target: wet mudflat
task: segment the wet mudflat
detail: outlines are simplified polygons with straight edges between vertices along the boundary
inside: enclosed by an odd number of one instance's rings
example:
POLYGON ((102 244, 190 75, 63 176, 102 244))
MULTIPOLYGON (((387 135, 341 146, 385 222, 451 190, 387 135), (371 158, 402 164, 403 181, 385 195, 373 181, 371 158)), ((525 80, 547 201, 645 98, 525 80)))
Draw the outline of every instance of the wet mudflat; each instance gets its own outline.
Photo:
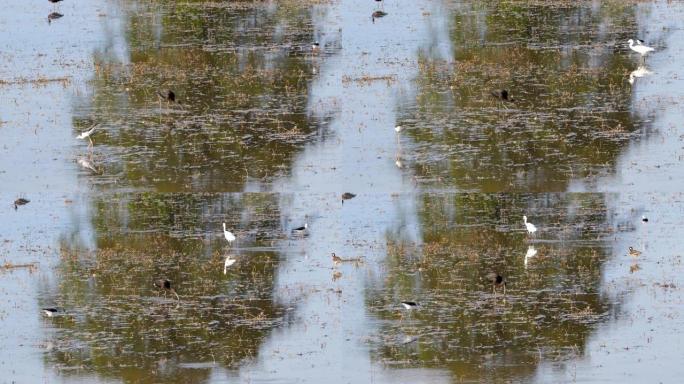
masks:
POLYGON ((588 382, 676 382, 681 375, 682 280, 681 267, 683 223, 681 100, 684 92, 679 79, 683 6, 666 2, 445 2, 287 1, 277 2, 189 2, 173 4, 145 1, 28 4, 12 0, 1 17, 0 130, 3 134, 0 162, 0 291, 6 299, 0 305, 0 371, 7 382, 588 382), (640 38, 657 50, 643 60, 626 45, 629 38, 640 38), (538 229, 528 234, 523 215, 538 229), (222 223, 236 238, 227 242, 222 223), (506 283, 491 283, 492 272, 506 283))

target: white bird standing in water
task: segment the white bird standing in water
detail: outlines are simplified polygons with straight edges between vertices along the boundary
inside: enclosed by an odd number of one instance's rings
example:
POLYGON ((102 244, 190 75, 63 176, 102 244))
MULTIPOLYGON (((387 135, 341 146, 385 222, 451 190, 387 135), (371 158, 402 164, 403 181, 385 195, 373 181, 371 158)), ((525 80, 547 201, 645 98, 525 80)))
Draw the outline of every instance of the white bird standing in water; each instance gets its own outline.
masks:
POLYGON ((232 256, 228 255, 225 260, 224 265, 224 269, 223 271, 224 275, 227 274, 227 268, 235 264, 236 261, 237 260, 230 257, 232 256))
POLYGON ((629 48, 632 50, 638 53, 643 57, 650 52, 656 51, 655 50, 654 48, 643 45, 641 40, 637 40, 637 44, 634 44, 634 40, 632 39, 628 39, 629 48))
POLYGON ((523 218, 528 234, 534 234, 537 230, 536 226, 533 224, 528 222, 526 216, 523 216, 523 218))
POLYGON ((223 226, 224 236, 226 240, 227 240, 229 244, 233 244, 231 243, 236 240, 236 236, 232 233, 226 229, 226 224, 224 221, 223 226))
POLYGON ((524 264, 526 268, 529 260, 530 259, 537 255, 538 251, 533 247, 535 246, 530 245, 528 248, 528 249, 525 256, 524 263, 524 264))

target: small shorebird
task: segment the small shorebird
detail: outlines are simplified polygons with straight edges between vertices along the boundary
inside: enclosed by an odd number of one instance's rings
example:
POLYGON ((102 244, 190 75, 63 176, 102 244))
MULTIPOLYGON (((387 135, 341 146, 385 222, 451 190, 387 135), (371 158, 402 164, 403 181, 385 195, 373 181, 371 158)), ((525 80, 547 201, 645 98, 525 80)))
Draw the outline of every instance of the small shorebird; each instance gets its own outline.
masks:
POLYGON ((304 226, 299 227, 292 229, 292 232, 296 234, 302 234, 306 232, 308 228, 308 223, 305 223, 304 226))
POLYGON ((226 224, 224 221, 223 226, 223 230, 225 239, 227 240, 229 244, 233 244, 231 243, 236 240, 236 236, 232 233, 226 229, 226 224))
POLYGON ((362 257, 350 258, 345 259, 338 256, 333 252, 331 257, 332 257, 333 264, 336 265, 343 262, 360 262, 362 261, 362 257))
POLYGON ((647 223, 649 221, 647 217, 643 215, 642 214, 641 220, 643 223, 647 223))
POLYGON ((387 13, 383 11, 379 10, 372 12, 372 20, 373 24, 376 18, 381 18, 387 15, 387 13))
POLYGON ((157 91, 157 94, 159 98, 168 102, 174 102, 176 101, 176 97, 175 93, 171 90, 168 90, 164 93, 160 91, 157 91))
POLYGON ((649 47, 643 44, 643 41, 637 39, 637 44, 634 44, 634 40, 632 39, 628 39, 629 48, 632 50, 640 54, 642 58, 642 59, 649 53, 655 51, 655 49, 651 47, 649 47))
POLYGON ((513 101, 513 99, 509 98, 509 95, 508 90, 504 89, 500 89, 502 90, 497 90, 490 92, 491 95, 496 98, 503 101, 513 101))
POLYGON ((63 14, 57 12, 53 12, 49 14, 47 18, 48 19, 48 23, 50 23, 54 20, 56 20, 64 16, 63 14))
POLYGON ((493 272, 487 275, 487 279, 492 283, 493 293, 496 293, 497 288, 499 287, 503 287, 503 293, 505 296, 506 292, 506 281, 504 277, 497 273, 493 272))
POLYGON ((88 130, 83 132, 76 136, 77 139, 81 139, 82 140, 88 138, 90 145, 88 146, 93 146, 93 140, 92 142, 91 136, 100 125, 101 124, 97 124, 93 126, 88 130))
POLYGON ((637 256, 641 255, 642 252, 637 250, 630 246, 628 249, 631 256, 637 257, 637 256))
POLYGON ((418 308, 419 304, 415 302, 411 301, 402 301, 401 304, 406 310, 410 310, 418 308))
POLYGON ((342 204, 344 204, 344 201, 347 200, 354 199, 352 198, 356 197, 356 194, 351 193, 349 192, 344 192, 341 197, 342 200, 342 204))
POLYGON ((524 214, 523 219, 528 235, 530 235, 534 234, 537 230, 536 226, 534 224, 530 223, 527 220, 527 218, 524 214))
POLYGON ((313 52, 318 52, 320 48, 320 43, 318 41, 314 41, 312 44, 311 48, 313 52))
POLYGON ((14 201, 14 207, 16 211, 18 208, 18 206, 22 206, 27 204, 31 201, 30 200, 23 198, 19 198, 14 201))
POLYGON ((228 255, 225 260, 224 263, 224 269, 223 271, 224 275, 227 274, 227 268, 235 264, 236 261, 237 260, 230 257, 232 256, 228 255))
POLYGON ((180 299, 174 288, 171 286, 171 282, 167 279, 159 279, 154 282, 154 286, 158 288, 163 290, 165 295, 168 291, 174 294, 179 301, 180 299))
POLYGON ((48 317, 52 317, 56 316, 61 312, 63 312, 59 309, 54 307, 50 307, 48 308, 42 308, 42 311, 44 315, 48 317))

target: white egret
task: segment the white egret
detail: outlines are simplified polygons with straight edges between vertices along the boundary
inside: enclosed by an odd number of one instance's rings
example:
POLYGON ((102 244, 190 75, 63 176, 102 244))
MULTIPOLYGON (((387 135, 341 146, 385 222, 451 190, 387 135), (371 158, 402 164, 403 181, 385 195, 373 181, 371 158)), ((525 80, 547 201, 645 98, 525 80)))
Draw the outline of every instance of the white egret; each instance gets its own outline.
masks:
POLYGON ((528 249, 525 256, 524 263, 524 264, 526 268, 529 260, 530 259, 536 256, 538 252, 535 248, 534 246, 530 245, 528 248, 528 249))
POLYGON ((232 233, 226 229, 226 224, 224 221, 223 226, 223 230, 225 239, 227 240, 229 244, 233 244, 231 243, 236 240, 236 236, 232 233))
POLYGON ((227 268, 235 264, 236 261, 237 260, 230 257, 232 256, 228 255, 225 260, 224 263, 224 269, 223 271, 224 275, 227 274, 227 268))
POLYGON ((528 234, 534 234, 537 230, 536 226, 533 224, 528 222, 526 216, 523 216, 523 218, 528 234))
POLYGON ((650 52, 655 51, 655 49, 651 47, 649 47, 645 45, 639 40, 637 40, 637 44, 634 44, 634 40, 630 39, 628 40, 629 48, 632 50, 638 53, 643 57, 650 52))

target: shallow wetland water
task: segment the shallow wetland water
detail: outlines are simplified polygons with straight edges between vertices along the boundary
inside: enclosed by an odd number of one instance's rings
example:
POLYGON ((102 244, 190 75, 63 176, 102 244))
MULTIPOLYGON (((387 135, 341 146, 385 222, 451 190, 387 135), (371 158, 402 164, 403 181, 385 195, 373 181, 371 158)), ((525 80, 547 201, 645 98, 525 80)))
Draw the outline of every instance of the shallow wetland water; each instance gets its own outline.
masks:
POLYGON ((664 1, 451 1, 289 0, 265 2, 135 0, 47 3, 10 0, 0 18, 0 228, 0 376, 3 382, 261 383, 678 382, 682 376, 683 280, 684 192, 681 62, 684 46, 684 4, 664 1), (627 39, 639 37, 657 50, 643 60, 628 48, 627 39), (505 292, 488 281, 491 271, 505 276, 505 292), (511 102, 491 97, 496 89, 509 89, 511 102), (223 235, 223 222, 238 237, 230 246, 223 235), (157 279, 169 279, 173 291, 154 287, 157 279), (526 232, 523 215, 539 229, 531 236, 526 232), (74 138, 99 123, 89 140, 74 138), (175 103, 156 96, 171 89, 175 103), (59 309, 53 317, 41 313, 47 306, 59 309), (417 301, 417 308, 406 310, 401 301, 417 301), (387 16, 370 18, 380 6, 387 16), (237 261, 223 270, 227 256, 237 261), (18 197, 31 201, 15 208, 18 197), (642 252, 630 257, 629 246, 642 252))

